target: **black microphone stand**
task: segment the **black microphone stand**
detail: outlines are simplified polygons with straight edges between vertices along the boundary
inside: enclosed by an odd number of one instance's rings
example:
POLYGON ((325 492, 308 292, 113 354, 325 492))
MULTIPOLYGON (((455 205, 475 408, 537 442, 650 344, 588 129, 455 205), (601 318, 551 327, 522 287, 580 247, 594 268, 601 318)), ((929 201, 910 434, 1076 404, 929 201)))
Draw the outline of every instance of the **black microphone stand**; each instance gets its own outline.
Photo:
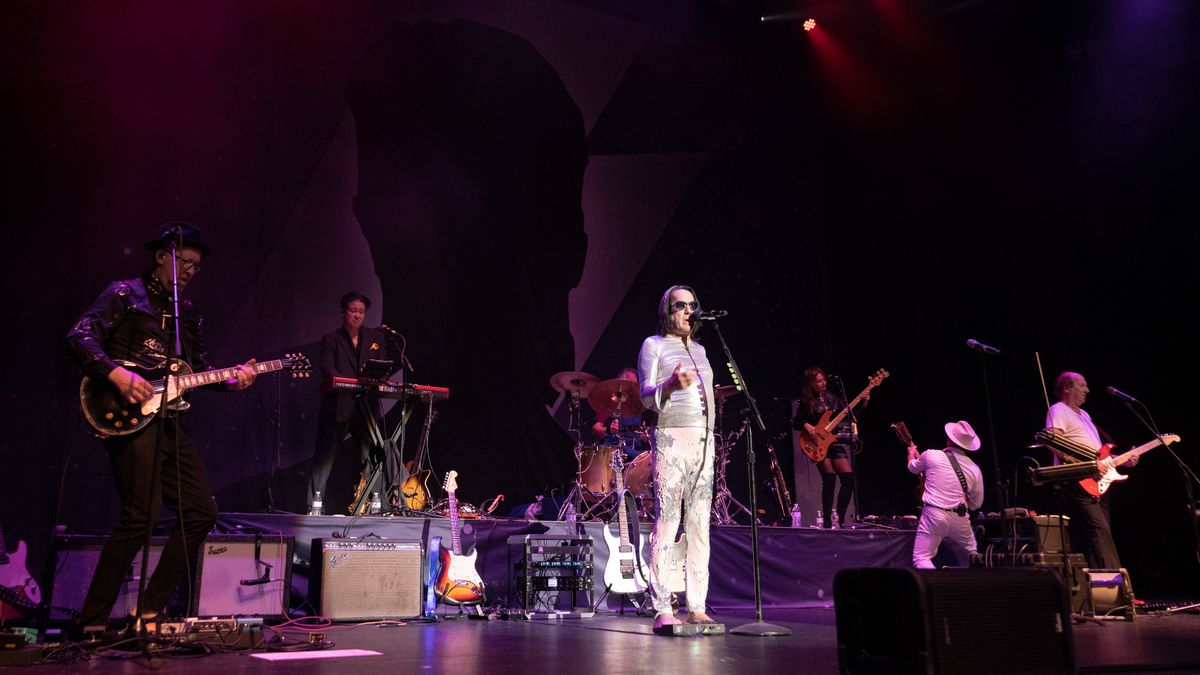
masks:
MULTIPOLYGON (((163 387, 157 412, 159 416, 150 486, 148 490, 145 511, 147 518, 141 555, 137 597, 133 628, 149 669, 158 670, 162 662, 150 653, 150 642, 144 617, 144 593, 147 583, 148 565, 155 523, 149 514, 156 513, 155 497, 161 498, 161 492, 155 489, 159 485, 165 446, 166 425, 170 422, 166 418, 172 386, 171 381, 175 360, 178 356, 179 330, 178 263, 177 250, 182 238, 182 231, 177 226, 174 231, 166 240, 166 250, 170 255, 172 275, 171 280, 171 316, 163 316, 167 331, 166 360, 166 370, 163 381, 163 387)), ((176 441, 179 433, 179 420, 177 415, 174 420, 176 441)), ((181 544, 187 549, 186 541, 181 540, 181 544)), ((183 519, 182 510, 176 516, 183 519)), ((181 521, 178 525, 182 529, 183 525, 181 521)))
POLYGON ((746 430, 747 466, 749 490, 749 508, 751 515, 752 555, 756 621, 730 629, 731 634, 754 636, 784 636, 791 635, 791 631, 784 627, 763 621, 760 569, 759 522, 757 515, 754 440, 753 432, 755 427, 765 433, 766 429, 761 413, 735 360, 720 330, 718 323, 715 319, 711 322, 730 368, 745 396, 752 415, 752 424, 748 425, 746 430))
MULTIPOLYGON (((1186 491, 1188 514, 1192 524, 1192 531, 1195 556, 1200 563, 1200 525, 1197 521, 1197 504, 1192 485, 1192 481, 1200 482, 1200 480, 1170 446, 1164 442, 1163 446, 1176 462, 1184 479, 1186 491)), ((1132 406, 1131 401, 1121 397, 1123 405, 1157 438, 1161 439, 1163 435, 1159 430, 1148 408, 1140 401, 1133 399, 1147 413, 1145 418, 1132 406)))

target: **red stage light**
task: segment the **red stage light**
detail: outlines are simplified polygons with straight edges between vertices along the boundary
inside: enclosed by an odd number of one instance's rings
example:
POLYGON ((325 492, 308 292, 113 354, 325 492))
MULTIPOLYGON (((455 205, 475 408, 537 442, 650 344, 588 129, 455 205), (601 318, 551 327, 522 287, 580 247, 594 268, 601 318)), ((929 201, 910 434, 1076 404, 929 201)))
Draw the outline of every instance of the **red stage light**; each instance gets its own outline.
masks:
POLYGON ((809 31, 813 30, 816 26, 816 22, 814 18, 809 18, 804 21, 803 25, 804 31, 809 31))

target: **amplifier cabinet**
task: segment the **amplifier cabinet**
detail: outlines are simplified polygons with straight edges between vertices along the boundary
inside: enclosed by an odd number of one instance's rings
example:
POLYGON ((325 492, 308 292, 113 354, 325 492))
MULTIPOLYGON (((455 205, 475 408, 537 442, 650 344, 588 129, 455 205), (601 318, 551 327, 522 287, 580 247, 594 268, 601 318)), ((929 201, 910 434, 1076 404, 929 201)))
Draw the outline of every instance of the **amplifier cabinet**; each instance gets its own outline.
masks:
POLYGON ((853 568, 840 570, 833 582, 840 672, 863 675, 938 674, 998 675, 1075 672, 1070 613, 1062 577, 1045 567, 918 570, 891 568, 853 568))
POLYGON ((312 545, 312 579, 310 598, 322 616, 335 621, 352 621, 417 618, 422 615, 423 556, 421 542, 380 539, 314 539, 312 545))
MULTIPOLYGON (((91 583, 102 549, 107 537, 94 535, 60 535, 55 538, 52 556, 55 565, 51 579, 49 619, 54 620, 75 619, 81 609, 88 589, 91 583)), ((135 613, 141 568, 141 548, 127 570, 109 618, 120 619, 135 613)), ((146 575, 152 575, 160 557, 167 537, 153 537, 151 545, 146 575)))
POLYGON ((290 591, 294 537, 277 534, 255 534, 220 535, 214 534, 207 537, 201 550, 198 574, 200 583, 195 586, 194 605, 198 616, 254 616, 266 619, 287 618, 290 591))

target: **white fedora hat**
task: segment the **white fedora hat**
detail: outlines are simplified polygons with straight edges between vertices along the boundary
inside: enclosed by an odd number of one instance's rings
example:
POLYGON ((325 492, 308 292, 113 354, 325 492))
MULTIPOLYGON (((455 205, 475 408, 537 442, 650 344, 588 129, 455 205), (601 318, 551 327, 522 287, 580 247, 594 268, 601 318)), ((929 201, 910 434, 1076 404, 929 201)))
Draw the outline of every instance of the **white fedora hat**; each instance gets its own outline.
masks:
POLYGON ((981 442, 974 430, 968 422, 964 420, 947 423, 943 426, 947 436, 954 444, 965 450, 975 452, 981 447, 981 442))

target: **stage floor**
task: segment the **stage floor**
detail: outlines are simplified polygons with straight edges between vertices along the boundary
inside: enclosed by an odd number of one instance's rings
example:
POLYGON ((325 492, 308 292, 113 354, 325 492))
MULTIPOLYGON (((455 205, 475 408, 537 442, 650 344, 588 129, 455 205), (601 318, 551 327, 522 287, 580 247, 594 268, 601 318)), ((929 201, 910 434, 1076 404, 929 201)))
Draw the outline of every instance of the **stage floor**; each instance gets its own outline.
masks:
MULTIPOLYGON (((339 626, 326 632, 336 649, 372 650, 380 655, 291 661, 285 665, 261 660, 248 652, 163 659, 162 672, 276 673, 285 666, 291 675, 396 672, 485 673, 489 674, 571 671, 575 675, 607 673, 686 673, 693 675, 737 673, 837 673, 837 642, 833 609, 788 609, 765 614, 764 619, 792 630, 792 635, 780 637, 750 637, 731 635, 716 637, 666 638, 652 635, 649 618, 601 613, 589 619, 561 621, 493 620, 484 622, 453 617, 436 624, 411 623, 400 627, 339 626)), ((1200 673, 1200 615, 1177 613, 1166 615, 1140 615, 1135 622, 1077 623, 1072 627, 1080 673, 1122 672, 1200 673)), ((108 658, 96 653, 85 663, 39 666, 36 672, 116 674, 142 671, 127 658, 108 658)), ((717 618, 733 627, 754 619, 752 610, 717 611, 717 618)))

